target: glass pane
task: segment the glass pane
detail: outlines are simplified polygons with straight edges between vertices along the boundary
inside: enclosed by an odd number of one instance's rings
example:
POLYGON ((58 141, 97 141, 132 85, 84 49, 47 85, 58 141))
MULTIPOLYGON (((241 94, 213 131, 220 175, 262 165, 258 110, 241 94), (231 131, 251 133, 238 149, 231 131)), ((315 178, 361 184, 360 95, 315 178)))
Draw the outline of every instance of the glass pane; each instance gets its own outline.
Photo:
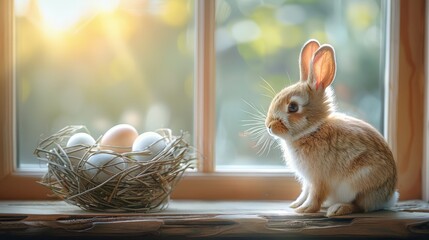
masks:
POLYGON ((216 51, 217 61, 217 122, 216 163, 218 169, 260 169, 265 167, 284 168, 281 150, 275 145, 270 147, 263 145, 264 141, 258 142, 261 137, 251 133, 255 126, 262 126, 265 113, 275 92, 279 92, 284 87, 299 80, 298 56, 303 44, 310 38, 318 39, 322 43, 330 43, 336 50, 337 62, 338 66, 336 79, 333 84, 336 94, 339 111, 366 120, 381 132, 383 128, 384 70, 385 33, 384 22, 385 2, 376 0, 354 1, 323 0, 303 1, 272 1, 242 0, 232 1, 218 0, 217 5, 216 51))
POLYGON ((181 129, 193 135, 193 30, 194 26, 193 9, 193 0, 74 0, 63 1, 41 0, 19 1, 15 0, 16 30, 16 70, 18 151, 20 168, 27 164, 39 164, 31 154, 39 141, 41 134, 49 135, 68 125, 85 125, 96 139, 111 127, 119 123, 127 123, 132 125, 140 132, 166 127, 173 129, 173 133, 180 134, 181 129))

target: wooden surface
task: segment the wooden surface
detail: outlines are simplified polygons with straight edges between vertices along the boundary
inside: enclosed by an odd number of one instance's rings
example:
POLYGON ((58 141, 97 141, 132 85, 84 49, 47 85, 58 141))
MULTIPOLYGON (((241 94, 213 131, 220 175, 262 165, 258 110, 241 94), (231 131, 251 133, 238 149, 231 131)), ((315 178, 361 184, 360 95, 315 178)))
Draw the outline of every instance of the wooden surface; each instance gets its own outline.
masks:
POLYGON ((395 82, 397 90, 397 95, 391 94, 391 98, 395 98, 396 105, 389 109, 391 118, 395 118, 396 126, 391 126, 396 130, 392 130, 392 140, 395 141, 394 150, 398 171, 398 188, 401 195, 402 199, 422 199, 422 180, 423 140, 423 134, 425 83, 425 16, 426 18, 425 6, 426 2, 423 0, 414 0, 412 1, 400 1, 400 16, 401 14, 400 26, 399 66, 397 70, 398 81, 395 82))
POLYGON ((280 201, 249 201, 245 202, 193 201, 172 201, 168 209, 160 213, 145 214, 133 213, 106 213, 86 212, 76 207, 60 201, 42 201, 38 202, 20 201, 1 201, 0 206, 0 239, 17 238, 38 238, 42 239, 51 238, 84 238, 105 237, 121 239, 164 238, 178 239, 191 237, 195 239, 208 237, 213 238, 241 238, 245 239, 294 238, 338 237, 359 238, 377 237, 390 238, 429 239, 429 204, 421 201, 414 201, 402 202, 390 211, 382 211, 366 214, 357 214, 333 218, 324 217, 323 213, 304 215, 295 214, 291 209, 287 208, 288 202, 280 201))

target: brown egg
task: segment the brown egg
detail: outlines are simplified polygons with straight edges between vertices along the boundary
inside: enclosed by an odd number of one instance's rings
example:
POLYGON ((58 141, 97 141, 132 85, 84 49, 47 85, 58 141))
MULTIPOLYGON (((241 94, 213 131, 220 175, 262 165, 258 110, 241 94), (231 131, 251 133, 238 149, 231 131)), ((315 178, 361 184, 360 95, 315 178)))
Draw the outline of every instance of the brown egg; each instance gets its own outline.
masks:
POLYGON ((100 150, 111 150, 118 153, 130 152, 134 141, 138 136, 137 130, 132 126, 128 124, 120 124, 111 128, 105 133, 101 139, 99 144, 100 146, 100 150))

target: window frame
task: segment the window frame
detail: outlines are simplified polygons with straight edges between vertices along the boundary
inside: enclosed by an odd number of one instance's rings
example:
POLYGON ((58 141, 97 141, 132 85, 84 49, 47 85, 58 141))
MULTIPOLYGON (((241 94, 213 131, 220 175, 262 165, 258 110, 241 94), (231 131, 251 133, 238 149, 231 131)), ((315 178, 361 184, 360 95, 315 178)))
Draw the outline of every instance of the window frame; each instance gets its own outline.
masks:
POLYGON ((424 154, 422 172, 422 192, 423 200, 429 201, 429 148, 428 150, 429 142, 429 15, 427 14, 429 11, 429 4, 426 4, 426 8, 425 25, 426 23, 425 32, 425 49, 426 47, 425 56, 425 84, 426 82, 425 91, 424 114, 424 139, 423 148, 424 154))
MULTIPOLYGON (((425 64, 424 53, 425 41, 419 37, 425 30, 425 0, 412 1, 388 0, 389 13, 388 20, 390 51, 386 51, 386 57, 390 60, 386 69, 386 108, 386 120, 387 138, 397 162, 399 177, 398 187, 402 199, 421 199, 428 180, 428 167, 421 169, 428 160, 428 153, 424 153, 424 138, 428 132, 428 127, 424 123, 425 101, 424 97, 429 90, 425 87, 425 64), (401 110, 405 106, 411 106, 409 115, 403 114, 401 110)), ((215 49, 214 42, 215 20, 215 0, 196 0, 195 11, 196 25, 195 74, 195 132, 195 144, 204 157, 197 167, 199 172, 187 173, 177 186, 171 197, 177 199, 202 199, 209 200, 232 199, 263 199, 267 200, 284 199, 293 199, 300 193, 300 187, 292 173, 216 172, 214 163, 215 123, 215 49)), ((52 198, 48 189, 37 183, 43 172, 21 170, 16 168, 15 142, 16 138, 15 110, 14 57, 13 0, 0 1, 0 105, 3 110, 0 114, 0 183, 0 199, 20 199, 35 200, 52 198)))

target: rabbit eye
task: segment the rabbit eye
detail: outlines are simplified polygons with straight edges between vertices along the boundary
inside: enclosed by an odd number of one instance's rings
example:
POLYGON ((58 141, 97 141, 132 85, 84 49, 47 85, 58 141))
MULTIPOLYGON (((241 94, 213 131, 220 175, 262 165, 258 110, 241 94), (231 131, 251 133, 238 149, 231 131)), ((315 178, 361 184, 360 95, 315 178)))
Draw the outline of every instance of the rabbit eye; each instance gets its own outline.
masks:
POLYGON ((288 112, 290 113, 294 113, 298 111, 299 109, 299 107, 297 103, 293 102, 291 102, 290 104, 289 102, 288 108, 288 112))

